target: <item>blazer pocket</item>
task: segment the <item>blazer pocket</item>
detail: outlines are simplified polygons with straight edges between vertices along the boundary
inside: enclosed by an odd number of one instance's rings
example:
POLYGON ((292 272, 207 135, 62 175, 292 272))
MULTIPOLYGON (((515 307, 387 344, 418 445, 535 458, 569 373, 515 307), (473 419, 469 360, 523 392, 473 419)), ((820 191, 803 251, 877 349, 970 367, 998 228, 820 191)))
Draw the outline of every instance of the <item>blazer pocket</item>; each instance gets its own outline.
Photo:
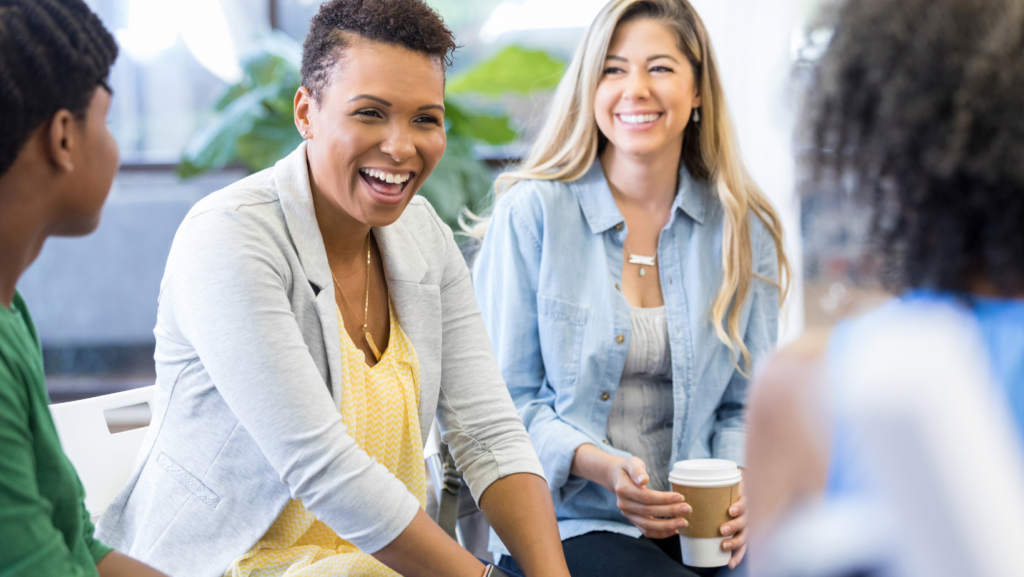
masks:
POLYGON ((556 298, 538 295, 538 322, 541 350, 549 382, 556 387, 574 387, 579 376, 581 353, 586 321, 589 307, 556 298))
POLYGON ((216 507, 220 501, 220 497, 211 490, 197 478, 179 465, 164 453, 161 452, 157 459, 157 463, 174 479, 201 501, 211 507, 216 507))

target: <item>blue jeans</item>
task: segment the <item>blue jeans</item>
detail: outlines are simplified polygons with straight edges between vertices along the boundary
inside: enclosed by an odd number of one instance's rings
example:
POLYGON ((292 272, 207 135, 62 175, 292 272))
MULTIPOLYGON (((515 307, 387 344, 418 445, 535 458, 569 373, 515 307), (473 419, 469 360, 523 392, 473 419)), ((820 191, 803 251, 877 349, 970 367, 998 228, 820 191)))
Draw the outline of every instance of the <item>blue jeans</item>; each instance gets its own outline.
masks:
MULTIPOLYGON (((717 568, 693 568, 682 565, 679 538, 654 540, 643 537, 639 538, 608 532, 593 532, 563 541, 563 549, 571 576, 577 577, 619 577, 627 575, 631 577, 713 577, 721 571, 724 576, 729 570, 717 568)), ((501 569, 521 574, 522 570, 511 556, 503 555, 498 565, 501 569)))

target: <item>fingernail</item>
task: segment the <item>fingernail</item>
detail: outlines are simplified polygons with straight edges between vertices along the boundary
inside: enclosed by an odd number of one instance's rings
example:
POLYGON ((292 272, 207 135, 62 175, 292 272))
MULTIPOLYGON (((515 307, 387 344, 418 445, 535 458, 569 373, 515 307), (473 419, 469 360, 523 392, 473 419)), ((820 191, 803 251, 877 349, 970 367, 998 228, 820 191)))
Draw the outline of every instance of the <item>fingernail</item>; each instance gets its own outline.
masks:
POLYGON ((732 507, 729 512, 732 516, 736 516, 738 513, 738 508, 736 507, 732 507))
POLYGON ((728 551, 732 548, 732 544, 729 542, 723 542, 722 548, 724 549, 722 550, 728 551))
POLYGON ((729 535, 732 533, 732 529, 730 525, 726 525, 722 527, 722 534, 725 535, 729 535))

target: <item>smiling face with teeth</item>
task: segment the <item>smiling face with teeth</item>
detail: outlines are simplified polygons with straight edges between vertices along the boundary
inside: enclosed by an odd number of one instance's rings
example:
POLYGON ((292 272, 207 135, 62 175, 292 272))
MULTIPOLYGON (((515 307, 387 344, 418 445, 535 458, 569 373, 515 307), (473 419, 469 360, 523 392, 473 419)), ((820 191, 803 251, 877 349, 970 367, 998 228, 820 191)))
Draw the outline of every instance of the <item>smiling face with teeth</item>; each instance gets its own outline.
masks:
POLYGON ((319 103, 302 87, 296 96, 295 117, 298 129, 306 134, 310 177, 318 219, 329 219, 340 225, 353 224, 349 218, 371 227, 386 226, 396 221, 442 157, 446 146, 444 123, 444 73, 440 62, 428 55, 400 47, 350 35, 334 69, 331 81, 322 89, 319 103))
POLYGON ((666 25, 649 18, 622 23, 616 30, 609 46, 604 71, 595 95, 595 114, 598 127, 608 139, 608 149, 614 149, 614 153, 637 157, 667 154, 678 158, 681 154, 684 131, 691 118, 693 109, 700 106, 701 101, 692 65, 680 48, 676 34, 666 25))

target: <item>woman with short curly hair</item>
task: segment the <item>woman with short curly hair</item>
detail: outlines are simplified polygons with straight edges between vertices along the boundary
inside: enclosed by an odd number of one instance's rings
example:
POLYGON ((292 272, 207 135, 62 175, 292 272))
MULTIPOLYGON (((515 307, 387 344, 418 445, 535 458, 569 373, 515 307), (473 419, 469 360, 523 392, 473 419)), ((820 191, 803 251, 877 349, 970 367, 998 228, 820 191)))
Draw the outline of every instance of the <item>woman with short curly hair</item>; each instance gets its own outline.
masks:
POLYGON ((312 577, 321 575, 479 577, 488 570, 427 517, 423 442, 435 418, 459 468, 491 524, 515 550, 527 575, 566 576, 551 500, 529 438, 504 387, 474 299, 467 268, 451 232, 425 200, 414 196, 444 154, 444 72, 456 43, 440 17, 421 0, 333 0, 323 4, 306 38, 294 116, 305 142, 275 166, 207 197, 193 208, 177 232, 162 284, 156 334, 157 388, 153 421, 136 470, 99 524, 101 537, 175 575, 312 577))
MULTIPOLYGON (((1020 428, 1024 427, 1024 95, 1024 2, 1017 0, 852 0, 840 3, 832 14, 830 44, 813 71, 804 114, 806 195, 838 195, 872 217, 867 246, 881 264, 881 281, 897 295, 891 302, 860 318, 843 321, 829 334, 810 334, 778 354, 767 366, 752 399, 749 436, 751 521, 757 536, 766 537, 774 525, 808 501, 817 501, 824 492, 826 503, 863 490, 854 432, 842 425, 847 408, 831 401, 858 383, 846 382, 839 367, 871 363, 876 359, 854 356, 859 347, 889 333, 907 319, 957 319, 966 334, 977 335, 990 366, 974 367, 979 387, 991 372, 1020 428)), ((871 532, 883 524, 873 518, 871 532)), ((931 362, 925 357, 907 363, 931 362)))

